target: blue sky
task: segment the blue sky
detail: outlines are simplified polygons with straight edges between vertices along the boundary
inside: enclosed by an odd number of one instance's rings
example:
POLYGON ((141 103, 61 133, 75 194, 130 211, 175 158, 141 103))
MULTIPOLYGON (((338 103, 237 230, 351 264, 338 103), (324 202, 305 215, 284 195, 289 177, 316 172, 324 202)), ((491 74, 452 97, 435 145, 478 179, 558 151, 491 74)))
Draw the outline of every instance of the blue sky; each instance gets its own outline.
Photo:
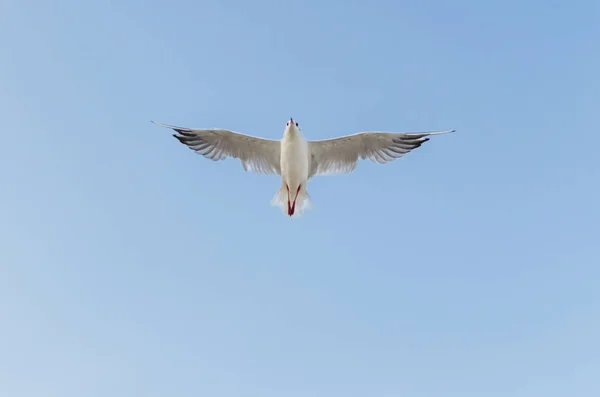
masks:
POLYGON ((516 396, 600 396, 600 302, 598 112, 600 100, 600 8, 597 2, 516 1, 306 2, 242 1, 100 2, 4 0, 0 5, 0 114, 2 122, 0 158, 0 395, 13 397, 146 396, 516 396), (385 166, 363 161, 352 175, 314 178, 308 187, 316 209, 292 221, 268 203, 279 186, 279 178, 245 173, 237 160, 211 162, 191 152, 150 120, 192 127, 221 127, 270 138, 279 138, 289 117, 298 120, 308 139, 322 139, 370 129, 408 131, 455 128, 456 134, 439 136, 403 158, 385 166))

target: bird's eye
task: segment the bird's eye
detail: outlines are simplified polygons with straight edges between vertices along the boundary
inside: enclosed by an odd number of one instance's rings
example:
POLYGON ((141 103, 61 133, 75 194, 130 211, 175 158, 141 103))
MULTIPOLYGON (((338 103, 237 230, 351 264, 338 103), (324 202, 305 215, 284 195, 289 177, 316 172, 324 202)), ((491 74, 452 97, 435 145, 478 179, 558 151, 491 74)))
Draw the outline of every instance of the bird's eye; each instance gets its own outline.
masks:
POLYGON ((299 125, 297 121, 295 124, 298 128, 299 125))

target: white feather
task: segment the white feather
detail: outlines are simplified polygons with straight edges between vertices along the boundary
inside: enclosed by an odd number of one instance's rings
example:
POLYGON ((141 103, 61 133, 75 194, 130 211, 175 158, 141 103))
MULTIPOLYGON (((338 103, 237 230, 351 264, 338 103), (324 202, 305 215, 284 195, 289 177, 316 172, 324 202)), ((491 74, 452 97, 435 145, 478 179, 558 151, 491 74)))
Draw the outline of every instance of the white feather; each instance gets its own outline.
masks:
POLYGON ((228 157, 239 158, 245 170, 266 174, 281 175, 281 186, 271 200, 271 204, 280 207, 285 214, 295 217, 299 216, 308 208, 312 208, 312 202, 307 190, 307 183, 314 175, 320 175, 352 172, 356 167, 359 159, 366 159, 383 164, 394 160, 417 148, 427 141, 429 136, 453 132, 454 130, 408 133, 380 132, 365 132, 331 139, 315 141, 307 141, 296 123, 290 118, 281 141, 254 137, 223 129, 196 129, 177 127, 159 123, 155 124, 176 130, 175 138, 196 152, 212 160, 222 160, 228 157))
POLYGON ((352 172, 356 167, 359 158, 366 159, 383 164, 394 160, 417 148, 430 139, 427 136, 453 132, 453 130, 439 131, 413 133, 371 132, 365 132, 327 140, 309 141, 309 148, 311 155, 311 167, 308 178, 317 175, 344 173, 352 172))
POLYGON ((181 142, 191 149, 207 158, 216 161, 230 157, 239 158, 245 170, 261 174, 281 174, 280 167, 281 145, 280 141, 254 137, 223 129, 197 129, 178 127, 154 122, 156 124, 175 130, 178 134, 173 135, 181 142))

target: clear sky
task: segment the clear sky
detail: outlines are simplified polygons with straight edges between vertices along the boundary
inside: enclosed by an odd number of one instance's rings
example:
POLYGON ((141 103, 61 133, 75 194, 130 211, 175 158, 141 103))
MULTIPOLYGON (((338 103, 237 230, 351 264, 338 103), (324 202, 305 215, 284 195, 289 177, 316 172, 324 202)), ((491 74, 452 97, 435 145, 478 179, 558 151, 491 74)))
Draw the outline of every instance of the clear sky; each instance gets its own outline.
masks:
POLYGON ((0 183, 0 395, 14 397, 158 397, 485 396, 600 396, 600 159, 596 151, 600 143, 600 7, 598 1, 321 1, 289 2, 267 1, 53 1, 4 0, 0 4, 0 183), (214 163, 193 153, 150 120, 192 127, 222 127, 269 138, 280 138, 289 116, 300 122, 307 139, 321 139, 367 130, 415 131, 456 128, 457 133, 437 137, 403 158, 384 166, 362 161, 353 175, 314 178, 308 185, 315 209, 292 221, 268 203, 280 184, 278 177, 246 174, 237 159, 214 163))

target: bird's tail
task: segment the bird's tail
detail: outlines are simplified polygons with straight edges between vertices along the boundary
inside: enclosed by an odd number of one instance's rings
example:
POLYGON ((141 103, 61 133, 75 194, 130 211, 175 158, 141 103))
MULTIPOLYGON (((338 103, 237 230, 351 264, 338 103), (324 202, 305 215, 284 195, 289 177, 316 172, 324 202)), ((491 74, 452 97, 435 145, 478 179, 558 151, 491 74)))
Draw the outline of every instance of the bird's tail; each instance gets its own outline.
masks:
POLYGON ((280 189, 276 192, 271 201, 271 205, 280 207, 283 213, 291 217, 297 217, 303 214, 304 210, 313 208, 312 202, 304 184, 301 185, 296 196, 296 189, 290 190, 288 194, 288 186, 283 182, 280 189))

